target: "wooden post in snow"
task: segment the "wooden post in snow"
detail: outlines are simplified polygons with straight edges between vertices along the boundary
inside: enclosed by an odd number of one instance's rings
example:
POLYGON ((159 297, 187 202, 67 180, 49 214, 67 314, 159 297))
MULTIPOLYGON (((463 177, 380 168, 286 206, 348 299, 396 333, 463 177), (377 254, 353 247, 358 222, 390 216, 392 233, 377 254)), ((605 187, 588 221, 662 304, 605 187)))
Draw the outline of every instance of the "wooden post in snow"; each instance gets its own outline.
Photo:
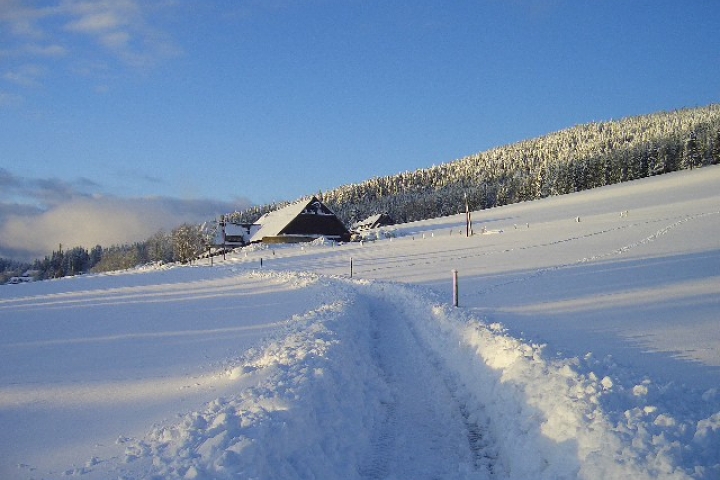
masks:
POLYGON ((455 269, 452 270, 453 282, 453 306, 457 308, 459 303, 458 298, 458 271, 455 269))
POLYGON ((350 278, 354 277, 353 276, 353 260, 351 256, 350 258, 350 278))
POLYGON ((223 260, 226 260, 226 223, 225 216, 221 214, 221 221, 220 219, 222 231, 222 241, 223 245, 222 248, 223 256, 223 260))
POLYGON ((469 208, 469 204, 468 202, 467 195, 465 192, 465 203, 466 211, 465 209, 466 221, 466 237, 469 237, 473 235, 472 225, 471 214, 469 208))

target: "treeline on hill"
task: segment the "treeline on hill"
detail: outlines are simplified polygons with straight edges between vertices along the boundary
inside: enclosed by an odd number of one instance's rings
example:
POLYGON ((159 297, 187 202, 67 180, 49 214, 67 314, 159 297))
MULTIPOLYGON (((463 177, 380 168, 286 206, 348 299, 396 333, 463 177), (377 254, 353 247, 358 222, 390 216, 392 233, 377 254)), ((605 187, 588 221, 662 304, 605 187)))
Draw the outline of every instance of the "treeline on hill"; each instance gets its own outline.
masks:
MULTIPOLYGON (((471 210, 477 210, 564 194, 671 172, 720 163, 720 104, 706 107, 629 118, 618 121, 585 124, 535 139, 494 149, 431 168, 371 179, 363 183, 345 186, 317 195, 321 200, 349 225, 375 214, 386 212, 398 222, 415 221, 458 213, 465 205, 466 196, 471 210)), ((264 205, 231 214, 230 220, 250 223, 279 205, 264 205)))
MULTIPOLYGON (((466 198, 472 211, 574 192, 676 171, 720 163, 720 104, 629 118, 618 121, 585 124, 535 139, 497 148, 448 163, 398 175, 374 178, 359 184, 349 185, 316 195, 349 226, 376 213, 387 213, 398 222, 408 222, 455 214, 465 209, 466 198)), ((38 271, 37 278, 49 278, 91 271, 98 272, 128 268, 151 262, 189 261, 207 249, 212 230, 186 224, 169 233, 159 232, 143 242, 104 249, 98 246, 88 252, 80 247, 64 252, 60 250, 31 266, 38 271)), ((230 222, 249 223, 285 204, 268 204, 226 215, 230 222)), ((9 265, 4 271, 19 268, 9 265)))
POLYGON ((720 163, 720 104, 707 107, 630 118, 614 122, 590 123, 539 138, 495 149, 432 168, 369 180, 361 184, 346 186, 321 194, 321 200, 349 225, 374 214, 386 212, 398 222, 407 222, 459 213, 464 207, 466 194, 471 211, 574 192, 676 171, 720 163))
POLYGON ((13 276, 20 276, 29 271, 33 280, 41 280, 94 272, 102 272, 126 269, 149 263, 189 262, 208 246, 207 231, 201 226, 184 224, 170 232, 159 231, 143 242, 123 245, 117 245, 105 248, 98 245, 89 250, 79 246, 64 251, 62 245, 50 255, 31 263, 22 263, 0 258, 0 284, 7 283, 13 276))

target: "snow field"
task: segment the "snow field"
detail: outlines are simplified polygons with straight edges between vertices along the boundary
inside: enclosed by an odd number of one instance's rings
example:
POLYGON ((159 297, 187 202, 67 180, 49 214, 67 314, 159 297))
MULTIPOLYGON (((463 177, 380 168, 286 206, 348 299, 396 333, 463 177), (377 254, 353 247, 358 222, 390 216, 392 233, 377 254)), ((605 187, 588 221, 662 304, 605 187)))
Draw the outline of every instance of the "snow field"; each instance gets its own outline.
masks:
POLYGON ((87 463, 97 469, 123 454, 125 438, 141 438, 154 423, 195 408, 229 391, 233 392, 243 387, 243 379, 233 379, 223 373, 227 362, 281 327, 298 312, 311 308, 316 291, 313 278, 303 274, 258 276, 244 273, 240 282, 234 268, 164 268, 160 270, 72 278, 29 284, 24 289, 5 289, 0 304, 0 416, 0 478, 56 478, 67 472, 85 473, 87 463))
POLYGON ((245 380, 249 387, 238 394, 210 401, 205 408, 153 429, 145 438, 128 443, 122 469, 127 478, 309 478, 461 478, 546 479, 577 478, 711 478, 718 469, 703 467, 718 458, 711 448, 717 444, 718 413, 693 424, 676 421, 668 411, 645 402, 654 387, 648 382, 624 388, 621 378, 594 374, 592 359, 549 360, 542 346, 528 344, 508 335, 500 325, 488 325, 470 313, 433 301, 433 294, 423 289, 379 282, 322 279, 326 303, 306 314, 293 316, 284 333, 226 365, 228 377, 245 380), (617 419, 606 414, 605 406, 628 406, 617 419))
POLYGON ((209 265, 153 267, 117 273, 0 287, 0 478, 298 478, 426 478, 471 479, 720 478, 720 243, 720 168, 710 168, 475 213, 476 231, 485 226, 486 233, 464 238, 462 215, 397 226, 389 239, 373 242, 245 249, 209 265), (460 308, 450 308, 450 269, 460 271, 460 308), (355 277, 349 278, 349 258, 354 259, 355 277))

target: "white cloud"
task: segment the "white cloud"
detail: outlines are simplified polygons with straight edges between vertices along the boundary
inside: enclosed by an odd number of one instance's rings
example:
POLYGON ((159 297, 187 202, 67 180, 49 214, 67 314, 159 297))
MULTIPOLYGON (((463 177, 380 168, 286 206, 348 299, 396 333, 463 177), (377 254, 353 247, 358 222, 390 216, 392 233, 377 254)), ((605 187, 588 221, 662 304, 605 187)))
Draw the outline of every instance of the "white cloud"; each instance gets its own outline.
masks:
POLYGON ((64 57, 76 61, 87 61, 91 57, 98 61, 109 54, 134 67, 145 67, 153 65, 164 59, 177 55, 179 50, 166 34, 156 27, 156 19, 165 13, 166 9, 173 6, 174 2, 141 2, 137 0, 63 0, 53 6, 37 6, 16 0, 0 0, 0 42, 4 43, 0 55, 7 57, 38 57, 58 59, 64 57), (97 47, 94 52, 81 42, 88 40, 97 47))
POLYGON ((60 243, 67 246, 77 246, 90 247, 95 244, 119 244, 137 240, 147 230, 139 214, 118 204, 114 205, 102 200, 80 199, 58 206, 35 217, 19 216, 10 216, 0 230, 0 238, 3 245, 14 250, 25 250, 31 252, 49 252, 60 243))
POLYGON ((25 48, 25 52, 32 55, 36 56, 45 57, 53 57, 55 58, 62 57, 68 54, 67 48, 61 45, 55 44, 42 45, 34 44, 28 44, 25 48))
MULTIPOLYGON (((92 34, 101 33, 116 29, 126 23, 119 17, 118 12, 110 11, 98 11, 81 15, 79 19, 69 22, 65 27, 71 31, 92 34)), ((99 8, 107 8, 104 6, 98 5, 99 8)))
POLYGON ((0 91, 0 108, 7 107, 16 107, 23 104, 24 98, 18 94, 8 93, 0 91))
POLYGON ((101 36, 100 40, 102 44, 109 48, 114 49, 120 49, 125 48, 131 39, 130 35, 126 32, 120 31, 113 31, 115 32, 110 32, 101 36))
POLYGON ((101 46, 110 51, 128 64, 138 67, 150 65, 163 58, 176 55, 178 51, 164 35, 151 26, 151 14, 147 4, 131 0, 118 0, 96 1, 67 0, 61 5, 67 19, 64 27, 67 31, 88 36, 101 46))
POLYGON ((40 79, 45 75, 45 68, 34 64, 25 64, 27 65, 22 65, 13 71, 7 71, 1 76, 4 80, 26 87, 36 87, 40 86, 40 79))
POLYGON ((38 7, 28 6, 23 2, 19 0, 0 0, 0 23, 7 25, 8 31, 14 35, 31 38, 42 38, 45 34, 43 30, 39 25, 39 22, 46 17, 53 16, 57 10, 55 7, 38 7))
MULTIPOLYGON (((232 202, 203 199, 185 199, 166 197, 125 198, 100 194, 103 187, 90 179, 82 177, 69 180, 54 178, 38 178, 19 176, 0 166, 0 256, 23 260, 30 260, 48 255, 61 244, 69 248, 81 246, 89 249, 98 244, 105 247, 145 240, 160 229, 169 231, 184 223, 198 224, 212 219, 219 215, 247 208, 252 205, 248 199, 239 198, 232 202)), ((158 178, 148 176, 140 172, 124 172, 120 174, 139 180, 161 182, 158 178)))
POLYGON ((0 256, 9 256, 26 260, 46 256, 61 243, 65 249, 80 246, 90 249, 97 244, 107 247, 116 244, 125 244, 144 240, 160 229, 168 231, 184 223, 199 223, 210 220, 220 214, 248 207, 251 203, 242 200, 233 204, 208 200, 185 200, 161 197, 127 199, 111 197, 83 198, 73 199, 36 214, 10 214, 0 219, 0 256))

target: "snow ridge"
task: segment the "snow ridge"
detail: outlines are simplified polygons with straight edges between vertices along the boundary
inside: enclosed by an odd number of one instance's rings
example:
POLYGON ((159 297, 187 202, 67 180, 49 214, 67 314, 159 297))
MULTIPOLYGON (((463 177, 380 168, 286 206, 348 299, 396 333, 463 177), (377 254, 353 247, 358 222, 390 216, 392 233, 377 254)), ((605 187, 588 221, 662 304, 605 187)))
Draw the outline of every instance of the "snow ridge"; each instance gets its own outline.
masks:
MULTIPOLYGON (((432 321, 418 321, 416 325, 422 337, 435 352, 441 352, 447 369, 455 373, 469 390, 475 402, 472 406, 491 420, 490 432, 500 453, 495 470, 502 471, 501 478, 533 478, 538 479, 579 478, 689 478, 675 463, 664 445, 627 441, 606 418, 601 407, 601 397, 609 393, 613 380, 584 377, 579 374, 574 360, 552 361, 545 358, 542 346, 526 344, 505 334, 499 325, 488 325, 464 312, 440 305, 430 308, 432 321)), ((417 293, 403 287, 395 291, 405 304, 419 306, 417 293)))
POLYGON ((362 444, 363 425, 376 422, 377 409, 363 407, 377 404, 382 387, 370 359, 366 314, 351 304, 341 288, 334 288, 332 302, 320 305, 317 309, 289 319, 286 332, 262 348, 252 349, 242 358, 227 367, 226 374, 241 383, 250 383, 250 387, 235 395, 210 402, 203 411, 187 413, 177 421, 156 427, 147 437, 127 446, 125 463, 145 463, 140 470, 134 465, 124 472, 132 478, 158 477, 163 478, 357 478, 356 468, 358 452, 355 447, 362 444))

